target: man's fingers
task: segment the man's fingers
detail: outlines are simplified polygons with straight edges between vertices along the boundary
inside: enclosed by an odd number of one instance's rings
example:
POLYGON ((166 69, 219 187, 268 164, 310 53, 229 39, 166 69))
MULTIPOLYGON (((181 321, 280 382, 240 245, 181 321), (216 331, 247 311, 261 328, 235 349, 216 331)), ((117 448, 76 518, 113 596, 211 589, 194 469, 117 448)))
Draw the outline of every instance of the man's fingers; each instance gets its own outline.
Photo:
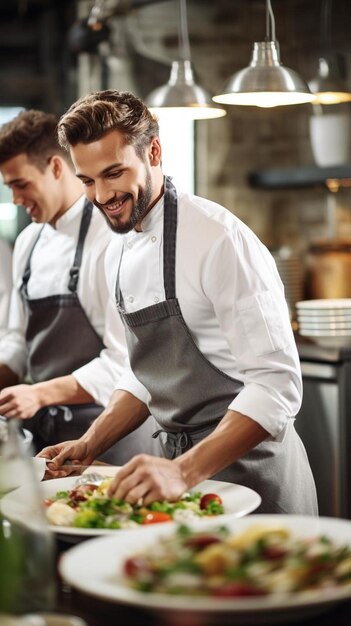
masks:
POLYGON ((42 449, 36 456, 39 457, 49 460, 53 459, 58 453, 57 448, 54 446, 50 446, 42 449))

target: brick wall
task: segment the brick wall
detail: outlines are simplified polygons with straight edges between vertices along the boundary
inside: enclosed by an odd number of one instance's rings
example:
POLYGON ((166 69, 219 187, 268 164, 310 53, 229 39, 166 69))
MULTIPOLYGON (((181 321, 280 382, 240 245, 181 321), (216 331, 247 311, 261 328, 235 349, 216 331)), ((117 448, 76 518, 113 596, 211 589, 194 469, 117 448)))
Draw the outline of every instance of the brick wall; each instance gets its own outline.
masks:
MULTIPOLYGON (((331 206, 335 206, 337 235, 351 236, 351 190, 340 191, 330 200, 327 190, 319 189, 280 191, 252 190, 247 183, 248 172, 263 167, 302 166, 314 163, 309 134, 309 118, 314 113, 311 104, 273 109, 259 109, 255 107, 227 107, 228 114, 224 119, 197 122, 197 192, 226 206, 248 224, 269 247, 274 248, 287 244, 302 256, 310 241, 330 235, 331 206)), ((263 40, 265 33, 265 0, 188 0, 188 16, 192 59, 198 81, 214 93, 219 90, 229 76, 249 63, 253 41, 263 40)), ((348 83, 351 88, 351 0, 334 0, 330 2, 331 14, 327 26, 321 22, 322 0, 272 0, 276 23, 276 34, 280 44, 282 63, 300 73, 308 81, 316 73, 319 54, 323 51, 322 37, 327 38, 328 50, 341 54, 344 62, 348 83)), ((142 96, 168 79, 170 62, 177 54, 177 2, 170 1, 157 3, 133 11, 125 19, 115 18, 115 45, 125 63, 127 58, 130 83, 142 96)), ((351 108, 349 104, 333 106, 333 112, 344 111, 351 116, 351 108)))

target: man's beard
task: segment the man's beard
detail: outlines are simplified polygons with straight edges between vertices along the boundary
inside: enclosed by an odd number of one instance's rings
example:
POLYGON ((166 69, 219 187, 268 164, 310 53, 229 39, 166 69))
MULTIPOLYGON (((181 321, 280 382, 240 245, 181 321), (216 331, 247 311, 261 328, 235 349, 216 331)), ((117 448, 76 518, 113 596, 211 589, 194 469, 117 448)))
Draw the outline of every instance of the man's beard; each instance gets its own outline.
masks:
POLYGON ((126 223, 122 224, 117 216, 113 217, 113 222, 105 213, 99 205, 97 205, 107 222, 109 226, 115 233, 122 234, 128 233, 130 231, 141 221, 147 212, 148 209, 151 202, 153 192, 151 175, 148 169, 146 167, 146 178, 144 190, 140 192, 137 200, 132 209, 132 212, 130 218, 126 223))

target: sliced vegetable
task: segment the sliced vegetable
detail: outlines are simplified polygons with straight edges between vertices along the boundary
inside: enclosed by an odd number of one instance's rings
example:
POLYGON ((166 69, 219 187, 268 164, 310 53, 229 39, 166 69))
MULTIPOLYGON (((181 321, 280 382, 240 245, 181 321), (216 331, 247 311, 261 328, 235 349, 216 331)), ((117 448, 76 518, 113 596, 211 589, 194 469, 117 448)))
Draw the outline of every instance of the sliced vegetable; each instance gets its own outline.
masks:
POLYGON ((152 511, 148 513, 147 513, 145 517, 143 519, 142 524, 144 525, 157 523, 168 522, 172 520, 172 516, 167 513, 159 511, 152 511))

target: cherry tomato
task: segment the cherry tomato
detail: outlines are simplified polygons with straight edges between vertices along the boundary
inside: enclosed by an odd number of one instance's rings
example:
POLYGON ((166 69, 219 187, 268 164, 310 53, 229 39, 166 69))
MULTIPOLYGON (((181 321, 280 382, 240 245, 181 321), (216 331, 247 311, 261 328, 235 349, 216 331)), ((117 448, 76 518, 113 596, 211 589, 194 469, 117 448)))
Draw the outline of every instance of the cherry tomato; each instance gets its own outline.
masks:
POLYGON ((48 499, 44 499, 43 502, 44 506, 47 507, 51 506, 52 503, 53 505, 54 500, 50 498, 46 498, 48 499))
POLYGON ((210 493, 203 495, 200 501, 200 509, 202 510, 206 509, 211 501, 215 501, 219 504, 222 505, 222 501, 220 497, 216 494, 210 493))
POLYGON ((279 546, 269 545, 264 547, 262 551, 262 555, 265 559, 270 560, 278 560, 284 558, 287 554, 288 550, 279 546))
POLYGON ((71 500, 75 502, 78 502, 87 500, 88 494, 94 491, 98 488, 98 485, 94 484, 87 484, 83 485, 80 485, 74 489, 71 490, 69 495, 71 500))
POLYGON ((172 520, 172 518, 168 513, 157 511, 150 511, 144 518, 142 522, 143 525, 149 524, 167 522, 172 520))
POLYGON ((216 536, 203 534, 193 535, 186 539, 185 545, 192 548, 200 550, 206 547, 215 543, 219 543, 220 539, 216 536))
POLYGON ((221 587, 213 591, 213 595, 217 597, 235 597, 256 596, 265 595, 265 592, 259 589, 255 588, 244 582, 228 582, 221 587))
POLYGON ((143 557, 131 557, 126 560, 123 567, 124 568, 124 572, 128 577, 132 578, 136 578, 143 575, 152 573, 152 569, 150 565, 147 560, 143 557))

